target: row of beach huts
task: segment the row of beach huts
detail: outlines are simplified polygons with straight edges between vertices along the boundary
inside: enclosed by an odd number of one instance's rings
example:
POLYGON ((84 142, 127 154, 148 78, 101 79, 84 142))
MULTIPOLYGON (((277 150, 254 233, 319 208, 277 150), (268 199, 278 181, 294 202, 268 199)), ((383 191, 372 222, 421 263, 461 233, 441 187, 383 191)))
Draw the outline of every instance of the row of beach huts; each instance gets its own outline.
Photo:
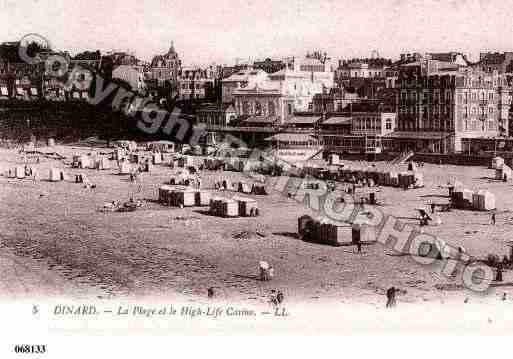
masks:
POLYGON ((496 209, 496 199, 494 194, 487 190, 482 190, 474 191, 464 187, 462 183, 456 180, 453 185, 449 187, 449 193, 453 209, 454 208, 467 210, 488 211, 496 209))
POLYGON ((164 205, 183 208, 186 207, 209 207, 210 214, 221 217, 250 217, 257 216, 259 212, 257 201, 255 199, 236 196, 230 199, 216 196, 212 196, 211 192, 183 186, 174 186, 164 185, 159 188, 158 197, 159 203, 164 205))

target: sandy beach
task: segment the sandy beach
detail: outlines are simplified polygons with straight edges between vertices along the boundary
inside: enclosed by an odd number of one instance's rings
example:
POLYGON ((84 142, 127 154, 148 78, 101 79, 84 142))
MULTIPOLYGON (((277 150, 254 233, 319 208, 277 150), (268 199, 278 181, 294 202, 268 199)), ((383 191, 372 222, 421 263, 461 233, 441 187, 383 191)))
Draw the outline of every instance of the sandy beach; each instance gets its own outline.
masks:
MULTIPOLYGON (((193 301, 205 299, 208 287, 215 286, 218 297, 227 301, 254 304, 267 303, 271 289, 281 289, 289 303, 312 304, 328 302, 384 307, 386 289, 393 285, 405 291, 398 299, 399 303, 419 304, 424 303, 462 302, 466 298, 481 302, 496 301, 505 293, 513 297, 511 274, 506 271, 504 284, 483 295, 455 286, 434 267, 420 265, 407 256, 396 256, 391 249, 378 244, 364 246, 362 254, 357 254, 353 246, 335 247, 301 241, 297 237, 297 218, 304 214, 316 214, 304 205, 275 191, 266 196, 244 195, 258 200, 261 216, 254 218, 218 218, 205 213, 205 208, 176 208, 162 206, 156 202, 159 186, 168 181, 174 170, 164 165, 155 166, 150 174, 144 173, 139 184, 132 184, 126 175, 117 175, 117 169, 107 170, 73 169, 59 161, 41 157, 41 162, 33 165, 40 175, 37 180, 0 177, 0 204, 3 210, 0 225, 0 267, 5 274, 0 281, 2 296, 8 300, 26 296, 48 298, 87 298, 94 299, 117 298, 186 298, 193 301), (48 182, 48 170, 52 167, 61 168, 71 175, 85 173, 97 187, 89 190, 71 181, 48 182), (115 200, 126 201, 132 193, 136 199, 144 200, 144 207, 134 212, 118 213, 103 213, 97 210, 105 203, 115 200), (259 260, 266 260, 274 266, 277 276, 270 282, 260 282, 256 274, 259 260)), ((423 170, 426 187, 407 191, 395 188, 382 187, 379 195, 382 211, 417 227, 415 207, 446 201, 447 190, 439 187, 455 177, 471 189, 488 189, 497 196, 497 225, 489 225, 490 215, 485 212, 456 210, 436 214, 444 221, 441 226, 428 226, 425 230, 455 246, 464 246, 470 255, 483 258, 490 253, 508 255, 513 201, 511 184, 492 180, 495 171, 482 167, 441 166, 426 164, 423 170)), ((214 190, 214 182, 222 178, 245 179, 242 173, 202 171, 202 188, 214 190)), ((0 172, 24 163, 23 157, 17 151, 2 149, 0 153, 0 172)), ((90 147, 57 146, 43 151, 55 151, 71 160, 72 154, 90 152, 90 147)), ((234 196, 236 192, 224 192, 221 196, 234 196)))

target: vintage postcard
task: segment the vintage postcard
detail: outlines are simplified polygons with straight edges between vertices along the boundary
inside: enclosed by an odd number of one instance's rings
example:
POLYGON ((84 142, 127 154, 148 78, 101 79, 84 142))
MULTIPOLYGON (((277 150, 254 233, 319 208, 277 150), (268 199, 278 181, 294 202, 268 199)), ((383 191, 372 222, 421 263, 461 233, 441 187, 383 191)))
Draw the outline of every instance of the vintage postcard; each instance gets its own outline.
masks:
MULTIPOLYGON (((69 350, 73 338, 125 336, 124 357, 142 357, 138 338, 183 337, 250 335, 256 351, 259 335, 322 336, 440 333, 507 334, 513 329, 513 68, 513 1, 453 1, 205 0, 98 1, 0 0, 0 338, 0 358, 114 357, 99 350, 119 350, 112 344, 80 344, 69 350)), ((159 343, 152 357, 165 357, 169 342, 159 343)))

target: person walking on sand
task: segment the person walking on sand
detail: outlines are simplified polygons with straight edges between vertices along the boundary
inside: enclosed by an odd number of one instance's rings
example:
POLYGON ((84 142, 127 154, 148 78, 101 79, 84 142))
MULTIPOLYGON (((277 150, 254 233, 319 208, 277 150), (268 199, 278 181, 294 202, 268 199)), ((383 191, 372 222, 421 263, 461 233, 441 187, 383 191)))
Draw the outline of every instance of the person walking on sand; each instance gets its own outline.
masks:
POLYGON ((394 287, 390 287, 387 291, 386 293, 387 299, 386 308, 392 308, 396 306, 396 299, 395 297, 398 290, 394 287))
POLYGON ((207 291, 207 295, 209 299, 210 299, 214 298, 215 292, 214 293, 214 289, 213 287, 209 287, 207 291))
POLYGON ((496 279, 497 282, 502 282, 503 280, 503 266, 502 262, 499 262, 497 266, 496 279))
POLYGON ((363 253, 361 252, 362 246, 361 241, 359 237, 357 240, 356 238, 356 244, 355 242, 357 249, 357 253, 359 254, 363 253))

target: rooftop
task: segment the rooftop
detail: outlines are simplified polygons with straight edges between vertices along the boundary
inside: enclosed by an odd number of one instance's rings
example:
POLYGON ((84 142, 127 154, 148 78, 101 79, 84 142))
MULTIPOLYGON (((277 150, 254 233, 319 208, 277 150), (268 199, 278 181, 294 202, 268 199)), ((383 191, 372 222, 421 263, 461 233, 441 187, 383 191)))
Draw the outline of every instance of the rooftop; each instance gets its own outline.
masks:
POLYGON ((264 81, 266 82, 256 83, 250 87, 246 87, 237 89, 233 92, 234 95, 239 94, 255 93, 260 94, 281 94, 281 84, 277 82, 264 81))
POLYGON ((287 119, 285 122, 286 125, 291 124, 314 124, 320 120, 321 119, 317 116, 294 116, 292 117, 287 119))
POLYGON ((267 75, 267 73, 266 72, 260 69, 255 70, 253 69, 243 69, 245 70, 240 70, 236 72, 230 76, 222 80, 222 82, 236 82, 247 81, 250 77, 262 75, 260 76, 267 75))
POLYGON ((295 71, 285 68, 281 70, 274 73, 270 74, 269 75, 270 78, 283 77, 298 77, 303 78, 309 74, 308 72, 295 71))
POLYGON ((198 110, 199 112, 204 111, 202 112, 222 111, 226 111, 230 110, 231 111, 235 111, 232 104, 228 103, 216 104, 218 103, 209 103, 201 106, 198 110))

